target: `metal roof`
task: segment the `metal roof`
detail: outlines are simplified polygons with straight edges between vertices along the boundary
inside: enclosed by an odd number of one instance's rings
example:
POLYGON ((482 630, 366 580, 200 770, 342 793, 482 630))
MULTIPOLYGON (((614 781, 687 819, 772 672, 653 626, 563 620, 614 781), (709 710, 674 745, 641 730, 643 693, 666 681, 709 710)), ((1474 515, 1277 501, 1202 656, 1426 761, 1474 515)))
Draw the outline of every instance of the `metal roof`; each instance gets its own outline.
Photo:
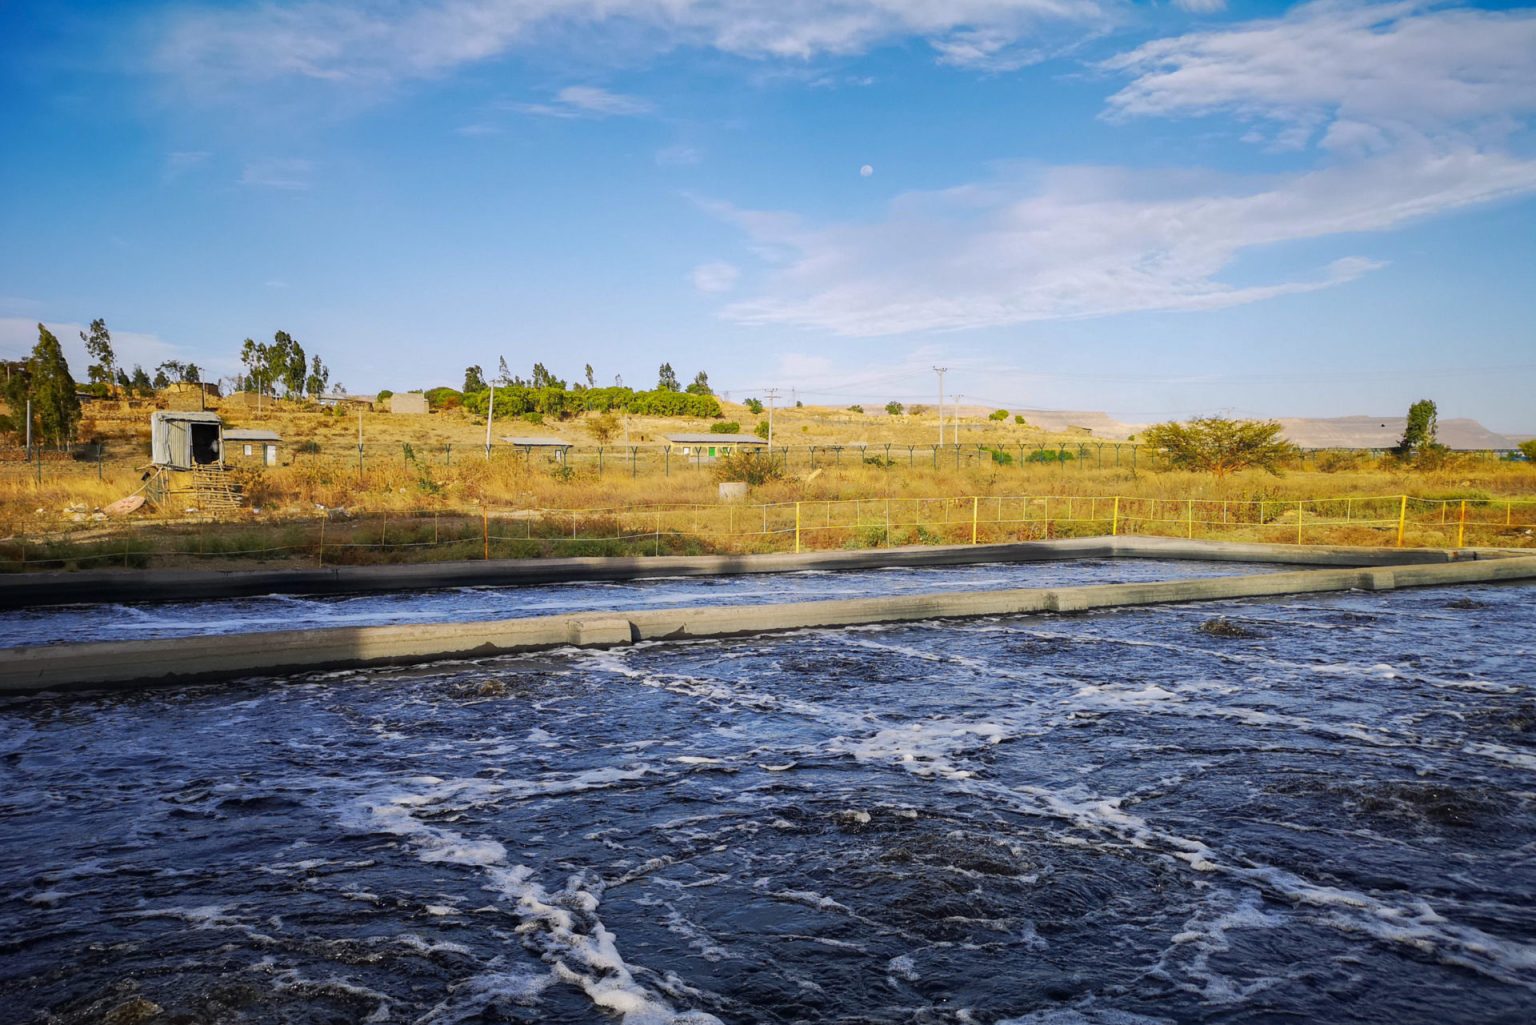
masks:
POLYGON ((505 443, 519 447, 551 447, 566 448, 573 447, 574 443, 556 438, 546 437, 504 437, 500 439, 505 443))
POLYGON ((223 436, 226 441, 282 441, 281 436, 274 431, 261 429, 227 429, 223 431, 223 436))
POLYGON ((766 445, 766 440, 755 435, 739 434, 706 433, 708 434, 675 434, 666 436, 668 441, 677 444, 731 444, 766 445))

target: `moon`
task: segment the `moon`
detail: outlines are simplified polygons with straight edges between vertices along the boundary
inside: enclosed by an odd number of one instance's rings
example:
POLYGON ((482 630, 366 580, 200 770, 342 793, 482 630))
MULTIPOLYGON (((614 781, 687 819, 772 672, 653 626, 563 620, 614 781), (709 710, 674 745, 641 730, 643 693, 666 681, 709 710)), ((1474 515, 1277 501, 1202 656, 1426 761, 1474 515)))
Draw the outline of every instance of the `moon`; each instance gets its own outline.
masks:
POLYGON ((871 164, 863 164, 859 170, 859 174, 863 177, 868 177, 870 176, 875 172, 871 164))

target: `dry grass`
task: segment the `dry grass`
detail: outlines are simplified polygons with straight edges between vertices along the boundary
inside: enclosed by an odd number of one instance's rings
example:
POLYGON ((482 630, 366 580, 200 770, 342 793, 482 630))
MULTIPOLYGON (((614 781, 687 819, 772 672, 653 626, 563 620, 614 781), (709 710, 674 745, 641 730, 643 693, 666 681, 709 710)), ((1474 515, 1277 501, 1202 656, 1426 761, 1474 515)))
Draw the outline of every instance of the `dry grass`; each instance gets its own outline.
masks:
MULTIPOLYGON (((495 428, 495 435, 552 435, 589 449, 567 466, 499 446, 489 463, 483 456, 484 425, 457 411, 423 416, 364 413, 365 454, 361 471, 356 461, 357 416, 321 414, 280 404, 263 412, 225 413, 231 426, 268 426, 284 435, 284 466, 244 471, 247 507, 214 525, 182 503, 136 517, 134 539, 95 536, 122 527, 96 519, 94 511, 138 488, 148 456, 148 406, 91 407, 84 435, 105 441, 104 463, 45 462, 40 479, 33 465, 0 463, 0 535, 60 545, 46 561, 140 563, 276 557, 318 558, 321 520, 331 532, 329 561, 482 556, 481 514, 523 533, 491 531, 493 554, 597 554, 647 550, 781 550, 794 540, 784 519, 791 504, 880 500, 933 502, 963 496, 1048 496, 1054 504, 1106 497, 1200 503, 1198 533, 1239 539, 1295 541, 1297 501, 1406 494, 1453 503, 1443 507, 1415 504, 1407 541, 1441 546, 1454 538, 1460 499, 1472 500, 1468 543, 1529 545, 1536 506, 1517 503, 1536 498, 1536 466, 1461 456, 1428 473, 1365 457, 1330 460, 1327 473, 1313 466, 1278 477, 1247 472, 1224 479, 1155 469, 1144 452, 1131 467, 1128 447, 1116 468, 1112 448, 1066 464, 1020 462, 1018 446, 1093 444, 1093 439, 1050 437, 1007 422, 967 421, 962 465, 906 452, 905 445, 932 445, 934 418, 890 417, 821 409, 781 410, 775 416, 776 443, 794 446, 786 479, 753 488, 749 504, 775 506, 767 533, 698 522, 720 508, 710 464, 696 465, 674 455, 667 474, 657 444, 666 433, 707 430, 707 422, 629 418, 629 442, 646 448, 632 477, 623 435, 607 445, 601 474, 581 420, 537 426, 512 420, 495 428), (347 549, 340 539, 361 521, 385 527, 387 546, 347 549), (634 511, 697 505, 698 511, 637 527, 634 511), (390 533, 429 522, 439 531, 432 544, 390 533), (803 445, 845 445, 840 454, 824 448, 811 467, 803 445), (1005 466, 972 443, 996 445, 1013 458, 1005 466), (559 524, 561 537, 541 536, 544 521, 559 524), (466 536, 444 540, 444 525, 466 536), (856 441, 872 446, 863 453, 847 447, 856 441)), ((824 525, 802 536, 802 545, 818 547, 970 540, 969 511, 956 522, 928 511, 897 516, 894 527, 860 509, 852 523, 824 525)), ((1112 515, 1102 503, 1083 516, 1022 514, 978 529, 978 539, 1106 532, 1112 515)), ((1309 505, 1300 524, 1309 541, 1375 543, 1395 541, 1395 529, 1360 525, 1340 512, 1309 505)), ((1148 533, 1189 532, 1165 505, 1149 515, 1127 505, 1125 527, 1148 533)), ((742 406, 726 411, 746 429, 757 420, 742 406)))

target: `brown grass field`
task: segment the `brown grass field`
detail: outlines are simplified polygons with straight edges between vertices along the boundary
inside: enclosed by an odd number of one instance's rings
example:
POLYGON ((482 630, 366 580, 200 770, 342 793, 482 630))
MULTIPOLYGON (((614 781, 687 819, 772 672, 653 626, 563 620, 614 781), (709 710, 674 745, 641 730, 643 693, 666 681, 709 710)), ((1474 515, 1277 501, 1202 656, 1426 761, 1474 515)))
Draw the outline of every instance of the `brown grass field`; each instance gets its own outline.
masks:
MULTIPOLYGON (((121 520, 107 520, 97 510, 141 487, 148 451, 150 403, 88 404, 80 435, 104 443, 99 463, 51 453, 40 463, 0 462, 0 570, 100 566, 237 566, 260 560, 336 563, 551 555, 793 550, 798 511, 802 548, 980 541, 1123 532, 1303 543, 1396 544, 1401 513, 1404 544, 1536 546, 1536 465, 1457 454, 1430 470, 1360 453, 1314 455, 1278 477, 1254 470, 1222 479, 1163 468, 1149 452, 1081 435, 1052 435, 1007 421, 962 417, 958 452, 951 446, 934 465, 935 415, 893 417, 824 408, 779 409, 774 416, 775 448, 790 447, 784 477, 752 488, 745 504, 721 503, 713 465, 662 453, 665 434, 708 432, 710 422, 629 417, 598 454, 590 417, 540 424, 511 420, 493 425, 495 437, 552 436, 579 446, 566 463, 499 443, 487 462, 484 421, 454 409, 417 416, 364 412, 362 469, 357 452, 359 419, 278 403, 274 409, 221 409, 228 426, 272 428, 283 436, 279 467, 234 469, 246 495, 243 509, 214 516, 189 493, 121 520), (1030 462, 1041 451, 1068 451, 1068 461, 1030 462)), ((726 416, 750 432, 760 418, 726 402, 726 416)))

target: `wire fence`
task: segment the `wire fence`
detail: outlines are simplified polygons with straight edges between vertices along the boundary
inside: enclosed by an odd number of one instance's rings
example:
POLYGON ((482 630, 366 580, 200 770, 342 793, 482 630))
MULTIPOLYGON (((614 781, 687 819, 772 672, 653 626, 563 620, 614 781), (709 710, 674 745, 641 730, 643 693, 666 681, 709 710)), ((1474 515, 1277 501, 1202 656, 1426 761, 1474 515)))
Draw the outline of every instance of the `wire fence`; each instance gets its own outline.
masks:
MULTIPOLYGON (((1132 442, 1063 439, 1022 442, 990 441, 940 445, 873 442, 774 445, 771 451, 722 439, 715 441, 680 443, 570 443, 551 438, 536 445, 498 441, 490 447, 434 441, 350 444, 306 442, 280 445, 271 458, 262 444, 229 443, 224 460, 231 466, 300 468, 324 463, 337 471, 367 472, 392 467, 427 468, 516 463, 558 474, 635 477, 713 471, 719 458, 736 451, 748 451, 789 471, 858 466, 922 471, 1053 467, 1063 472, 1111 469, 1165 469, 1167 461, 1159 453, 1132 442)), ((69 452, 34 452, 23 458, 22 449, 0 451, 0 479, 31 480, 36 484, 105 478, 124 462, 147 462, 149 452, 127 452, 87 444, 69 452)), ((1365 449, 1298 450, 1286 463, 1288 469, 1336 471, 1358 468, 1387 454, 1385 450, 1365 449)), ((1495 462, 1521 459, 1518 453, 1490 450, 1456 453, 1458 458, 1495 462)))
POLYGON ((1430 499, 1401 495, 1279 500, 1172 499, 1117 496, 973 496, 946 498, 888 498, 804 501, 750 505, 732 503, 550 510, 491 510, 343 517, 274 524, 170 524, 79 540, 14 538, 0 543, 0 568, 11 570, 122 565, 128 568, 200 560, 313 560, 315 566, 432 560, 808 551, 927 544, 978 544, 1066 537, 1137 535, 1309 544, 1526 547, 1536 544, 1536 499, 1430 499))

